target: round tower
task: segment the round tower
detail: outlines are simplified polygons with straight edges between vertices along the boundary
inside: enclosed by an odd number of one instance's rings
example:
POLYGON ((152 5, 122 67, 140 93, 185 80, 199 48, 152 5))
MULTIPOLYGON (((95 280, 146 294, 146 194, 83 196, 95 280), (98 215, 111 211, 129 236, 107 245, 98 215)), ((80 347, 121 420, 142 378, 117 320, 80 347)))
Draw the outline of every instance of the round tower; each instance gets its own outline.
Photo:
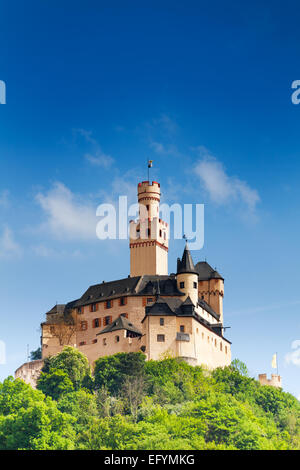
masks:
POLYGON ((137 222, 131 222, 130 227, 130 276, 155 275, 168 275, 168 224, 159 218, 160 186, 158 182, 143 181, 138 184, 138 191, 139 217, 137 222))
POLYGON ((181 299, 184 301, 189 297, 194 305, 197 306, 198 300, 198 274, 195 269, 194 265, 187 243, 186 244, 183 254, 182 259, 178 258, 177 263, 177 274, 176 276, 178 289, 186 295, 181 299))
POLYGON ((159 205, 161 192, 159 183, 153 181, 151 185, 149 181, 143 181, 138 184, 138 201, 140 208, 140 220, 147 218, 153 219, 159 217, 159 205))

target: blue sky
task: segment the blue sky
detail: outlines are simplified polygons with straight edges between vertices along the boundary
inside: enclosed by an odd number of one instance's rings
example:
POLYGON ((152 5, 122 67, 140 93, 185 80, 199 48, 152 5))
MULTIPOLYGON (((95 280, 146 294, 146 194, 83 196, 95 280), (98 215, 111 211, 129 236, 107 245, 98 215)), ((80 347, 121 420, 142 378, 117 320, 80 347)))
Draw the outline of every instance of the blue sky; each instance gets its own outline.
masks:
MULTIPOLYGON (((134 199, 136 182, 146 178, 145 160, 154 159, 153 178, 161 182, 164 202, 205 203, 205 244, 202 250, 193 252, 194 262, 205 258, 225 276, 224 316, 234 356, 246 362, 252 375, 262 372, 271 373, 271 357, 277 350, 284 389, 300 397, 299 343, 300 337, 299 245, 300 107, 291 102, 291 83, 300 78, 300 31, 297 23, 300 8, 296 1, 278 2, 178 2, 50 1, 9 2, 0 1, 0 77, 7 85, 7 103, 0 106, 0 264, 1 294, 0 339, 6 343, 6 364, 0 365, 0 379, 4 378, 26 359, 27 343, 32 351, 39 346, 39 325, 45 314, 56 302, 63 303, 80 297, 90 284, 125 277, 129 272, 129 251, 127 241, 100 241, 95 236, 95 209, 100 202, 116 200, 120 193, 134 199)), ((176 259, 182 253, 183 241, 170 241, 169 270, 174 272, 176 259)))

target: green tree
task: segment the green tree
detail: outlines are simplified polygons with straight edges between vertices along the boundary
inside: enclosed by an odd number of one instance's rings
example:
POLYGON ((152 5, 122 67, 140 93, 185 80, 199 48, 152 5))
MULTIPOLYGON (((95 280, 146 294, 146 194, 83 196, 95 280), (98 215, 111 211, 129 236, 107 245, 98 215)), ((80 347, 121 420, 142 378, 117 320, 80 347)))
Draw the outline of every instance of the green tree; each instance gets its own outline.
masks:
POLYGON ((0 385, 0 449, 4 450, 19 449, 74 449, 74 444, 75 434, 73 428, 74 419, 70 415, 61 413, 57 408, 56 402, 52 401, 51 397, 47 398, 40 390, 33 390, 31 386, 18 379, 14 381, 11 376, 0 385))
POLYGON ((49 373, 41 372, 41 373, 37 382, 37 389, 42 391, 46 395, 51 397, 55 400, 57 400, 64 394, 72 392, 74 389, 73 384, 65 371, 58 369, 50 369, 49 373))
POLYGON ((31 351, 30 354, 30 359, 31 361, 38 360, 42 358, 42 354, 41 347, 40 347, 34 351, 31 351))
POLYGON ((42 372, 47 373, 51 371, 52 369, 64 371, 67 375, 71 381, 75 390, 79 390, 82 386, 89 387, 92 381, 91 376, 91 369, 88 361, 86 356, 76 349, 70 346, 66 346, 60 353, 47 359, 42 369, 42 372))
POLYGON ((110 394, 117 394, 121 389, 123 383, 126 377, 135 376, 140 376, 144 374, 145 362, 145 355, 140 352, 135 353, 120 353, 110 356, 102 357, 95 361, 94 375, 96 388, 99 389, 103 386, 107 388, 110 394))

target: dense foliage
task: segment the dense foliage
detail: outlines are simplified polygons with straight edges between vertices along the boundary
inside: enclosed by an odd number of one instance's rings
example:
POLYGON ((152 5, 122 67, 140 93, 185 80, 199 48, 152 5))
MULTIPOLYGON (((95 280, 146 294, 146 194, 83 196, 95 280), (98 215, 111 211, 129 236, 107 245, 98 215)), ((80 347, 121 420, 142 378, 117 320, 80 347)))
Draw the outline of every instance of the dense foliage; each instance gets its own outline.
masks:
POLYGON ((210 372, 200 367, 193 367, 177 359, 167 358, 161 361, 146 361, 142 353, 122 353, 96 360, 93 377, 85 356, 75 349, 69 347, 46 361, 36 390, 19 379, 7 378, 0 386, 0 449, 178 449, 183 450, 208 449, 300 449, 300 404, 296 398, 289 394, 269 386, 262 386, 255 380, 249 377, 245 364, 234 360, 230 367, 220 368, 210 372))

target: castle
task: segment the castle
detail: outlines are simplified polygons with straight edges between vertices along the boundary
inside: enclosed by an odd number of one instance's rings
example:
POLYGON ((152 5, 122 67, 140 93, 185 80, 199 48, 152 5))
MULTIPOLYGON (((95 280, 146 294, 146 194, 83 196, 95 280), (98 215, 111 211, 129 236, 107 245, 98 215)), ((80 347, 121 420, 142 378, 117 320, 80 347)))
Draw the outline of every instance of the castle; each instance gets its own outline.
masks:
MULTIPOLYGON (((138 186, 139 219, 130 223, 130 274, 127 278, 98 284, 89 287, 81 297, 64 305, 55 305, 46 315, 46 321, 41 324, 42 332, 41 339, 42 359, 60 352, 65 345, 74 346, 86 355, 91 365, 97 358, 121 352, 133 352, 142 351, 148 359, 158 360, 167 355, 179 357, 193 365, 203 365, 211 369, 229 365, 231 361, 231 343, 223 335, 223 310, 224 278, 205 261, 199 261, 195 266, 187 244, 184 249, 182 257, 177 259, 177 273, 168 274, 168 251, 169 225, 159 218, 160 184, 156 182, 142 181, 138 186)), ((16 376, 33 383, 43 361, 34 361, 21 366, 16 372, 16 376)))

